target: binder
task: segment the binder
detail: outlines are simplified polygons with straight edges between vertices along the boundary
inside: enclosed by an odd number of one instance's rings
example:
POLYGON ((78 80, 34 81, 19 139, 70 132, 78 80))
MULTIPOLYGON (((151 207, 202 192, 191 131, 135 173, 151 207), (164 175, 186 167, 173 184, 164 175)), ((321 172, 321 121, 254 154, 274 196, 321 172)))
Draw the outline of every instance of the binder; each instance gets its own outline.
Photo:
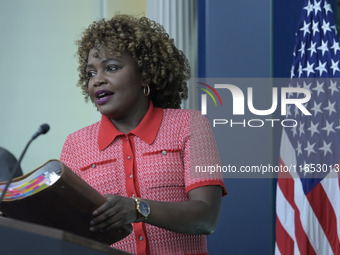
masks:
MULTIPOLYGON (((59 229, 104 243, 109 245, 122 239, 131 233, 132 229, 131 224, 108 232, 91 232, 89 223, 92 218, 92 212, 105 202, 106 198, 83 180, 59 160, 50 160, 42 166, 27 174, 13 179, 5 195, 0 207, 0 211, 7 217, 38 224, 59 229)), ((0 182, 0 190, 1 192, 7 182, 0 182)))

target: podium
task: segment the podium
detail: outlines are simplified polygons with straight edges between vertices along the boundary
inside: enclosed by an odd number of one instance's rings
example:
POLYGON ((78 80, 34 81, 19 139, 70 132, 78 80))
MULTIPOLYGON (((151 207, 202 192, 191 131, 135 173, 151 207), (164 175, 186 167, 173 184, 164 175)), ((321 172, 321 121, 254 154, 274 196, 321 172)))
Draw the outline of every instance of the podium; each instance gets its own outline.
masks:
POLYGON ((0 251, 1 255, 21 255, 25 254, 46 255, 74 255, 78 254, 85 255, 105 255, 109 254, 118 255, 128 255, 128 253, 117 250, 99 242, 89 239, 61 230, 30 223, 7 218, 0 216, 0 251))

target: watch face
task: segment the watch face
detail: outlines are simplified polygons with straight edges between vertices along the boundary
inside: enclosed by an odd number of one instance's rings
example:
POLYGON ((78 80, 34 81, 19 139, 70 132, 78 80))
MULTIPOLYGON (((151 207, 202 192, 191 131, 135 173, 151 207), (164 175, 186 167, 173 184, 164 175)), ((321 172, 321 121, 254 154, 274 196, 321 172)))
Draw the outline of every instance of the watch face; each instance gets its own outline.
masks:
POLYGON ((148 204, 144 201, 140 201, 139 205, 140 213, 145 217, 147 217, 148 216, 150 212, 150 208, 148 204))

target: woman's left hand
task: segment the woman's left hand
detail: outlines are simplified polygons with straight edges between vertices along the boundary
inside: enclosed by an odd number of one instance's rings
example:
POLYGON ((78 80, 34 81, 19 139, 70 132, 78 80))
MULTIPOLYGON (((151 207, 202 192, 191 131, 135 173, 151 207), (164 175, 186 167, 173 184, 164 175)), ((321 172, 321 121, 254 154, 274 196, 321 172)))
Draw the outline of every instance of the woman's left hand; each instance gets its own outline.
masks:
POLYGON ((107 201, 93 212, 93 218, 90 223, 90 231, 100 231, 105 232, 131 223, 136 220, 137 214, 135 205, 135 201, 131 198, 116 195, 108 194, 103 196, 107 197, 107 201))

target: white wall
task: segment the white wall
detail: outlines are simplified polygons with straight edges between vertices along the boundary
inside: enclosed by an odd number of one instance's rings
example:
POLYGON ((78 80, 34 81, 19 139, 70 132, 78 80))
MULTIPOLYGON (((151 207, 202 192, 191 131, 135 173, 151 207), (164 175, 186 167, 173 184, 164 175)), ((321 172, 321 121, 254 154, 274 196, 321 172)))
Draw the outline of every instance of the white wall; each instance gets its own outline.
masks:
POLYGON ((101 0, 107 3, 106 5, 107 7, 106 16, 108 19, 112 17, 115 13, 127 14, 135 16, 145 16, 146 10, 146 0, 101 0))
POLYGON ((90 103, 85 104, 80 89, 76 85, 78 79, 75 41, 79 36, 82 30, 88 26, 93 20, 100 17, 100 0, 29 0, 1 0, 0 15, 0 47, 1 51, 0 70, 0 84, 1 88, 0 97, 0 146, 7 148, 18 158, 27 141, 43 122, 50 123, 51 129, 49 133, 38 138, 31 146, 22 163, 23 172, 31 171, 51 158, 59 158, 62 146, 68 134, 99 119, 99 115, 90 103))
POLYGON ((81 33, 92 21, 106 16, 110 18, 117 12, 139 15, 145 15, 145 0, 14 0, 0 0, 0 47, 1 51, 0 70, 0 146, 10 150, 18 159, 26 143, 41 124, 48 123, 52 127, 48 134, 42 136, 32 143, 21 165, 24 172, 29 172, 52 158, 59 158, 62 147, 67 135, 100 119, 100 115, 95 109, 91 103, 85 103, 80 89, 76 85, 78 78, 75 40, 79 39, 81 33))

